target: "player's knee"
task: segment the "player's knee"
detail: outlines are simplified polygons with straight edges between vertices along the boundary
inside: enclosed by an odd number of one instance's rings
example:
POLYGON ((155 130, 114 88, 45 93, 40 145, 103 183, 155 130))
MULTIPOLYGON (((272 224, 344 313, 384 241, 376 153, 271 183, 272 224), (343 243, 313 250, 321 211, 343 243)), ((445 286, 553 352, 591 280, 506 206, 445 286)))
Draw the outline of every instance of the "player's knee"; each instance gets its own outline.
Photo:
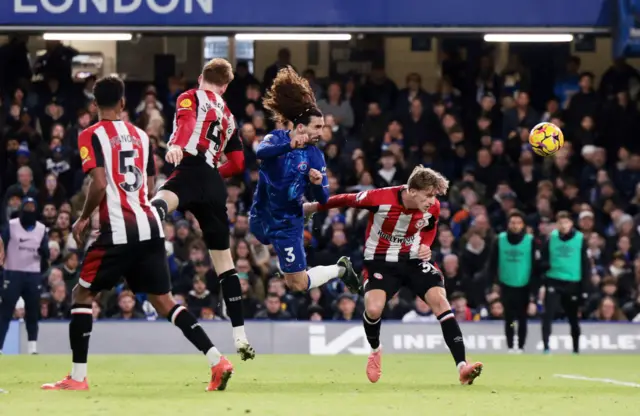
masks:
POLYGON ((153 199, 152 202, 159 200, 164 200, 167 205, 167 214, 173 211, 178 207, 179 203, 179 199, 177 195, 173 192, 169 191, 165 189, 161 189, 156 195, 153 199))
POLYGON ((161 221, 164 221, 167 216, 169 212, 168 204, 167 203, 164 199, 158 198, 151 201, 151 205, 155 207, 157 211, 161 221))
POLYGON ((158 314, 160 316, 166 318, 171 310, 176 304, 171 295, 169 294, 165 294, 163 295, 148 295, 149 302, 150 302, 158 314))
POLYGON ((375 301, 367 304, 365 309, 366 311, 367 316, 371 319, 375 320, 379 319, 382 315, 385 305, 385 304, 382 300, 382 302, 375 301))
POLYGON ((296 273, 285 274, 285 282, 288 288, 294 292, 298 292, 307 291, 309 285, 309 281, 305 271, 304 272, 296 273))
POLYGON ((72 304, 81 304, 86 305, 92 303, 94 297, 92 292, 88 289, 83 287, 78 284, 76 284, 72 291, 72 304))

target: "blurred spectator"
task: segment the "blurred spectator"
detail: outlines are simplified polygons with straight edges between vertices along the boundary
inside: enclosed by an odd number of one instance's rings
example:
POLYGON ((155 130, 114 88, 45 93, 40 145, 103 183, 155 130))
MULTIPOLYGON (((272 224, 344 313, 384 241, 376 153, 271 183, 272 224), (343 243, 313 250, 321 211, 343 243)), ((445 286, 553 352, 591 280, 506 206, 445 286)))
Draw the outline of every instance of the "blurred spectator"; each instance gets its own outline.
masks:
POLYGON ((271 320, 276 321, 289 320, 293 318, 291 314, 287 311, 282 309, 282 305, 279 294, 274 293, 269 293, 265 300, 265 307, 262 311, 257 312, 254 318, 260 320, 271 320))
POLYGON ((339 295, 336 301, 336 312, 332 320, 343 321, 347 321, 360 320, 362 315, 356 313, 356 300, 353 295, 345 293, 339 295))
POLYGON ((146 317, 142 313, 135 309, 136 299, 133 293, 127 290, 123 290, 118 296, 118 300, 117 304, 118 308, 118 312, 111 317, 114 319, 130 320, 133 319, 143 319, 146 317))
POLYGON ((279 70, 288 66, 291 65, 291 51, 287 48, 283 48, 278 51, 277 57, 277 61, 273 64, 266 68, 263 78, 263 90, 268 90, 271 86, 279 70))
MULTIPOLYGON (((207 288, 206 282, 206 278, 197 274, 193 281, 192 290, 189 291, 187 299, 186 299, 189 311, 196 316, 200 316, 203 308, 208 308, 213 309, 217 302, 216 298, 213 295, 207 288)), ((196 264, 196 270, 202 266, 200 262, 196 264)))
POLYGON ((329 83, 327 90, 327 98, 318 101, 318 106, 324 115, 332 115, 338 125, 346 129, 352 128, 354 124, 354 114, 349 101, 344 100, 340 83, 336 82, 329 83))
POLYGON ((420 297, 416 296, 413 310, 405 314, 402 318, 402 322, 438 322, 437 316, 433 312, 427 303, 420 297))

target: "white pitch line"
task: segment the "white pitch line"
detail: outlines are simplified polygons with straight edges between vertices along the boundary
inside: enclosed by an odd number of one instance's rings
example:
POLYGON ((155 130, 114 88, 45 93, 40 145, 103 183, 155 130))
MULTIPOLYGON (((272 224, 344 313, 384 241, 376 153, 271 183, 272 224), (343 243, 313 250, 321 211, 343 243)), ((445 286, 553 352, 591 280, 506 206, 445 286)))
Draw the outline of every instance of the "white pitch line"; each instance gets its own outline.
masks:
POLYGON ((554 377, 562 378, 567 379, 587 381, 604 383, 616 385, 636 388, 640 388, 640 384, 631 382, 626 382, 612 379, 602 378, 594 378, 577 375, 558 374, 554 374, 554 377))

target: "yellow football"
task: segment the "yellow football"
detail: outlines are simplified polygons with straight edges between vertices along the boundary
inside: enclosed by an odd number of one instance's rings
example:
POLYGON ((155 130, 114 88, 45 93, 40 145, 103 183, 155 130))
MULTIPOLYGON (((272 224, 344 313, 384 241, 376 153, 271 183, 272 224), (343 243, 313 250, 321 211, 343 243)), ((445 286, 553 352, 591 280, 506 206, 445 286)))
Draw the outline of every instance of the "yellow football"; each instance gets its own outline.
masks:
POLYGON ((564 138, 563 133, 559 127, 549 122, 538 123, 530 132, 529 141, 532 149, 536 154, 544 157, 551 156, 558 152, 564 145, 564 138))

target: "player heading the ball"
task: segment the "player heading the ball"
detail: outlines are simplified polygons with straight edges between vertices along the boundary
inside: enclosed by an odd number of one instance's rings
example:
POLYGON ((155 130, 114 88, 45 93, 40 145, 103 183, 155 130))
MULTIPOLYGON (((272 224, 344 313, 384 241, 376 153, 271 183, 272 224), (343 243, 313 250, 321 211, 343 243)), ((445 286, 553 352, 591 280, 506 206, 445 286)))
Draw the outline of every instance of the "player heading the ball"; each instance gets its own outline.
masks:
POLYGON ((264 245, 273 244, 287 285, 292 291, 306 291, 339 277, 356 294, 359 288, 359 282, 348 257, 341 257, 336 265, 315 267, 307 271, 307 267, 303 236, 305 217, 303 211, 303 197, 325 203, 328 197, 328 183, 325 160, 322 152, 316 147, 324 124, 323 115, 317 106, 314 94, 307 81, 296 73, 291 67, 280 69, 262 104, 274 114, 274 119, 290 129, 274 130, 263 139, 256 152, 257 158, 261 160, 258 183, 250 213, 250 231, 264 245))

